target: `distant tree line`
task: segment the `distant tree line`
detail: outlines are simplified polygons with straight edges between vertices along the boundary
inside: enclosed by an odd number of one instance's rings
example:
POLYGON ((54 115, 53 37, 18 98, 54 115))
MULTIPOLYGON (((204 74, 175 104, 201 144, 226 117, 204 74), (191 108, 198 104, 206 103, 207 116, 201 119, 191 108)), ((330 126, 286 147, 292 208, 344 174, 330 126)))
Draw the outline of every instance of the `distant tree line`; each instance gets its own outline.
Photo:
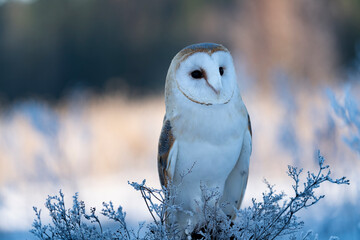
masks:
MULTIPOLYGON (((231 34, 223 34, 227 31, 232 32, 237 26, 228 27, 233 23, 229 17, 236 17, 240 3, 234 0, 220 1, 190 1, 166 1, 86 0, 35 0, 30 3, 8 0, 0 6, 0 99, 13 99, 37 95, 55 100, 71 89, 92 89, 96 91, 117 90, 126 91, 130 94, 145 94, 162 91, 167 69, 173 56, 182 48, 192 43, 206 41, 221 42, 231 49, 231 34)), ((341 56, 340 63, 347 68, 355 57, 360 36, 360 1, 347 0, 333 3, 333 13, 329 13, 334 19, 334 36, 341 56)), ((320 0, 319 5, 324 6, 329 2, 320 0)))
POLYGON ((39 0, 29 4, 9 1, 0 7, 0 96, 10 98, 24 97, 34 94, 50 98, 58 98, 69 89, 78 88, 90 88, 100 91, 110 89, 125 88, 131 92, 140 94, 158 91, 163 87, 168 66, 172 58, 178 50, 197 40, 197 26, 196 15, 203 14, 202 8, 206 1, 178 1, 174 2, 164 1, 157 1, 79 0, 39 0))

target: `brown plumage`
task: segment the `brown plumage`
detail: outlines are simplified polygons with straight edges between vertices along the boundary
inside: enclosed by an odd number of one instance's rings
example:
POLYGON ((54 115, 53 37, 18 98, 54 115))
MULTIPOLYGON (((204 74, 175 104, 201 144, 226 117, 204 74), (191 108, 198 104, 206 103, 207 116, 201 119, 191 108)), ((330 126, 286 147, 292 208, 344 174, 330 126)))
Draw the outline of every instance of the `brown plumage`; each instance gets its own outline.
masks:
POLYGON ((171 180, 169 175, 167 171, 168 163, 168 159, 169 153, 172 147, 175 140, 171 130, 171 125, 169 120, 164 119, 164 121, 159 141, 158 148, 158 171, 161 184, 163 186, 167 187, 167 183, 170 179, 171 180))
POLYGON ((247 115, 248 119, 248 130, 249 130, 251 137, 252 135, 252 130, 250 118, 249 114, 247 115))

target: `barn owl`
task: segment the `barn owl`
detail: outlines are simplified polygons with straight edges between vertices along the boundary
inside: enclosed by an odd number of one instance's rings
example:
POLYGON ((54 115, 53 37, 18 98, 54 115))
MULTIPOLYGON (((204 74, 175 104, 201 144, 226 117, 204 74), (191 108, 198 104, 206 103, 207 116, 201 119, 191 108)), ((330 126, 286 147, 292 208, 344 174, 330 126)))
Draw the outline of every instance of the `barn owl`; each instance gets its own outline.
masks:
POLYGON ((189 233, 202 225, 198 212, 201 210, 201 186, 217 189, 221 193, 222 212, 231 218, 235 218, 235 209, 240 207, 246 188, 249 170, 249 161, 252 149, 252 133, 249 115, 240 95, 237 83, 235 70, 231 54, 224 46, 212 43, 193 44, 183 49, 173 58, 167 74, 165 88, 165 100, 166 110, 159 142, 158 157, 158 170, 161 184, 165 187, 170 183, 177 188, 175 200, 184 210, 176 212, 173 220, 183 232, 189 233))

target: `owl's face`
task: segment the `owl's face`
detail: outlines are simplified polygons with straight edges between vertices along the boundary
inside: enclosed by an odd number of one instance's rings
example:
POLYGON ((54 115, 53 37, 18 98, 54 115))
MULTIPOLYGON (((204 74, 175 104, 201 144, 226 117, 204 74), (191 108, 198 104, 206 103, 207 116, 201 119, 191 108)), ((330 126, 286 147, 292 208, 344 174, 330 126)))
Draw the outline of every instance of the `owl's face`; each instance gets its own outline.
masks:
POLYGON ((180 58, 176 68, 175 75, 176 86, 183 95, 191 101, 199 104, 208 105, 223 104, 229 102, 233 95, 236 87, 236 76, 232 58, 227 49, 220 45, 216 44, 196 44, 188 47, 180 51, 180 58))

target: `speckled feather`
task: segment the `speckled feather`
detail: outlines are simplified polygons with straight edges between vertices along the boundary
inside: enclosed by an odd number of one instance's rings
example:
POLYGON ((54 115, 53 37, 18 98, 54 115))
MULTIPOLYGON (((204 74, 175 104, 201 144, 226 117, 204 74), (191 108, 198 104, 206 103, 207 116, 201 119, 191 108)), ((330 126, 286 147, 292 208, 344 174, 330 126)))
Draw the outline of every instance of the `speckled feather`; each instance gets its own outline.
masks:
POLYGON ((158 170, 160 181, 162 186, 167 186, 167 182, 172 179, 169 179, 168 168, 168 160, 170 150, 173 145, 174 141, 175 140, 171 131, 171 124, 169 120, 164 119, 164 121, 159 141, 158 148, 158 170))

